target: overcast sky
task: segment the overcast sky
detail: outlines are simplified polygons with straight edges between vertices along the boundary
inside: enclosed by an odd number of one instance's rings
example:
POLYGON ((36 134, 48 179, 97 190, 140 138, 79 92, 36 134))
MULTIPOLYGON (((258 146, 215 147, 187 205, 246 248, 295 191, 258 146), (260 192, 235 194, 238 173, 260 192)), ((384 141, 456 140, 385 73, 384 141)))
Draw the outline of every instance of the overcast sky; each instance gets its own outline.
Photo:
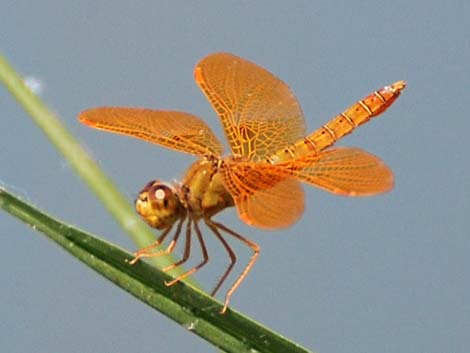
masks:
MULTIPOLYGON (((80 110, 99 105, 125 105, 184 110, 202 117, 224 139, 217 117, 193 80, 192 67, 206 54, 224 50, 249 59, 272 71, 290 86, 301 103, 309 131, 321 126, 356 100, 385 85, 404 78, 409 83, 404 93, 389 111, 340 141, 339 145, 357 146, 379 156, 395 171, 396 183, 393 192, 375 198, 349 199, 306 186, 307 208, 300 222, 283 232, 266 232, 245 226, 231 209, 216 218, 260 244, 262 253, 253 271, 233 297, 232 306, 317 353, 390 352, 465 353, 470 351, 470 323, 469 146, 470 30, 468 1, 369 1, 363 2, 331 1, 320 4, 312 1, 201 1, 192 3, 181 1, 94 1, 70 2, 50 1, 7 1, 0 11, 0 50, 20 72, 41 84, 42 97, 132 201, 139 189, 150 179, 179 180, 194 158, 135 140, 93 130, 79 124, 75 117, 80 110)), ((0 341, 5 352, 211 352, 208 344, 104 280, 35 231, 0 212, 0 238, 2 242, 0 308, 0 341)), ((0 183, 53 215, 134 251, 135 247, 3 87, 0 87, 0 183)), ((211 264, 195 278, 210 290, 229 259, 208 233, 211 264)), ((250 252, 233 242, 243 264, 250 252)))

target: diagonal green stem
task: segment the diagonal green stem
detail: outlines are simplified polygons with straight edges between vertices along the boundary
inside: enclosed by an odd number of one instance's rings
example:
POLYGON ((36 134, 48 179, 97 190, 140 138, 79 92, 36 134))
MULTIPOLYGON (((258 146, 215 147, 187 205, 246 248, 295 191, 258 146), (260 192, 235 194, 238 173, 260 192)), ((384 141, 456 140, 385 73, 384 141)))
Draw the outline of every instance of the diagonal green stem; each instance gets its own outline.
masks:
MULTIPOLYGON (((307 350, 234 311, 230 310, 224 315, 220 315, 221 304, 205 294, 184 283, 179 283, 169 288, 163 285, 164 281, 170 279, 168 275, 144 263, 129 266, 126 262, 131 255, 104 241, 57 221, 13 196, 0 187, 0 207, 43 233, 73 255, 102 275, 144 302, 225 351, 230 352, 299 352, 307 353, 307 350)), ((138 246, 144 246, 153 241, 154 236, 135 214, 128 202, 54 115, 25 85, 21 76, 17 74, 0 54, 0 79, 62 154, 72 167, 90 187, 118 222, 131 236, 138 246)), ((167 258, 158 258, 157 266, 167 266, 172 260, 167 258)))
POLYGON ((223 305, 204 293, 183 283, 179 283, 171 287, 166 287, 163 281, 171 279, 168 275, 142 262, 132 266, 126 262, 132 258, 130 254, 111 244, 75 228, 62 223, 45 214, 17 198, 0 187, 0 207, 6 211, 44 234, 88 266, 137 298, 180 324, 190 331, 198 335, 227 352, 309 353, 306 349, 274 332, 230 309, 224 316, 219 313, 223 305))

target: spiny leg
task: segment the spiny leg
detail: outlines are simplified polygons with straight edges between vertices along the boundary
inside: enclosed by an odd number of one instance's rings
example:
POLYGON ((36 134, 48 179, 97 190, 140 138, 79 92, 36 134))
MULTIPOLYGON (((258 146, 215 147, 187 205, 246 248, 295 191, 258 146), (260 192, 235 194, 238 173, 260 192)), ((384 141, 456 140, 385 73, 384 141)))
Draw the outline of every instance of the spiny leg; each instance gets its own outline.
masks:
POLYGON ((202 262, 197 265, 186 272, 180 275, 171 281, 165 283, 166 286, 171 286, 189 276, 196 272, 201 268, 207 263, 209 259, 206 247, 200 230, 197 222, 190 219, 188 223, 194 222, 194 226, 196 233, 198 239, 200 244, 203 256, 203 258, 202 262))
POLYGON ((136 256, 128 263, 132 265, 142 258, 157 257, 171 254, 175 247, 177 243, 181 230, 182 224, 185 218, 182 218, 178 224, 175 234, 172 240, 168 246, 165 250, 154 253, 149 251, 160 244, 166 237, 169 232, 173 227, 170 227, 164 231, 164 233, 158 238, 156 242, 149 246, 139 250, 134 254, 136 256))
POLYGON ((221 314, 225 313, 228 307, 229 302, 231 297, 236 290, 240 285, 247 275, 253 266, 259 254, 260 249, 258 245, 250 240, 242 236, 223 225, 219 223, 213 222, 211 221, 214 226, 233 236, 251 248, 254 252, 248 263, 245 268, 241 274, 230 288, 226 295, 223 309, 221 310, 221 314))
POLYGON ((142 254, 146 253, 150 253, 154 248, 159 246, 165 239, 169 233, 171 231, 172 227, 170 227, 164 230, 164 231, 156 241, 149 245, 145 247, 138 250, 138 251, 134 252, 134 258, 128 263, 131 265, 135 264, 142 256, 142 254))
POLYGON ((187 224, 186 229, 186 233, 185 246, 183 256, 180 260, 163 268, 162 271, 166 272, 171 270, 181 265, 186 262, 190 255, 191 247, 191 221, 188 221, 187 224))
POLYGON ((237 260, 236 255, 230 246, 220 233, 216 226, 213 223, 210 219, 206 219, 205 221, 207 225, 213 232, 219 240, 221 242, 228 253, 230 258, 231 262, 211 293, 211 296, 215 296, 215 295, 222 285, 226 279, 233 268, 237 260))

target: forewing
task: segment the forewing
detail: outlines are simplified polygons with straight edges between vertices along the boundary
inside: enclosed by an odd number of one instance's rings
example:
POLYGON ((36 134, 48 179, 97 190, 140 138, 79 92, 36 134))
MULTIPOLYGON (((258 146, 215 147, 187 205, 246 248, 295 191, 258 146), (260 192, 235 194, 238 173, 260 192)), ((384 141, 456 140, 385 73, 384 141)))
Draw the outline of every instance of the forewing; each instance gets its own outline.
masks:
POLYGON ((251 62, 228 53, 217 53, 208 56, 200 61, 195 68, 195 80, 205 94, 220 118, 227 138, 234 156, 244 156, 253 161, 261 161, 281 148, 297 141, 305 136, 305 123, 299 103, 287 85, 268 71, 251 62))
POLYGON ((233 197, 240 218, 247 224, 264 229, 277 229, 286 227, 296 222, 302 214, 304 209, 304 194, 301 186, 299 182, 289 177, 283 176, 278 174, 280 169, 270 165, 247 163, 238 163, 230 168, 223 168, 225 185, 233 197))
POLYGON ((307 156, 291 161, 278 164, 283 167, 288 175, 295 176, 299 180, 313 185, 333 193, 348 196, 365 196, 377 194, 389 191, 393 188, 394 180, 393 173, 387 165, 379 158, 369 153, 358 148, 342 147, 323 151, 317 155, 307 156))
POLYGON ((202 155, 211 154, 219 156, 222 152, 222 146, 209 127, 202 120, 197 117, 187 113, 174 111, 165 111, 123 107, 100 107, 83 111, 79 115, 80 121, 86 125, 99 129, 130 136, 170 148, 176 150, 196 155, 202 155))

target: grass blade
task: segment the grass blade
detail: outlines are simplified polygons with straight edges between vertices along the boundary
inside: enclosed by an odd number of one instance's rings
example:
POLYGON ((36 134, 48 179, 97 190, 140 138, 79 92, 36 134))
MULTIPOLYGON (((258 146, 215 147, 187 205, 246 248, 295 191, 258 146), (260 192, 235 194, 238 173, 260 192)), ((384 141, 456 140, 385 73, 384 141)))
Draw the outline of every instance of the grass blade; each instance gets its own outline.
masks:
POLYGON ((218 314, 223 305, 204 293, 184 283, 179 283, 172 287, 165 287, 164 282, 172 277, 147 264, 141 262, 131 267, 126 261, 132 259, 131 254, 103 240, 56 220, 14 196, 0 186, 0 207, 6 211, 44 234, 71 254, 103 276, 145 303, 177 322, 187 329, 227 352, 233 352, 308 353, 305 349, 274 332, 230 309, 225 315, 218 314))

